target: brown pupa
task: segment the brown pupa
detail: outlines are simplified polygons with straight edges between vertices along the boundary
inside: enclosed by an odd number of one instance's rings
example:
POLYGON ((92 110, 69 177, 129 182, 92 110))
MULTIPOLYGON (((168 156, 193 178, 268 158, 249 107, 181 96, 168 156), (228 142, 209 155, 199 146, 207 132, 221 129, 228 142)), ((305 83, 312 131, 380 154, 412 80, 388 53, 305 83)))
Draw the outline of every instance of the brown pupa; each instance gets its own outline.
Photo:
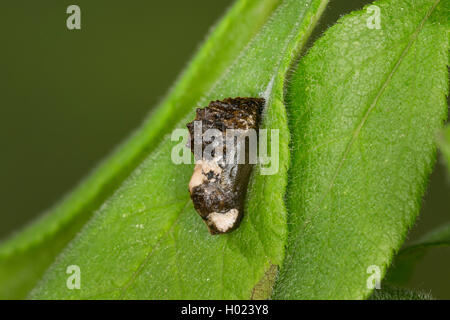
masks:
POLYGON ((194 154, 196 162, 193 174, 189 183, 189 191, 195 208, 206 224, 211 234, 220 234, 227 233, 237 228, 243 216, 245 196, 250 176, 254 163, 250 163, 249 148, 246 143, 246 138, 252 130, 257 134, 265 101, 261 98, 244 98, 238 97, 214 101, 210 102, 207 107, 197 109, 195 120, 187 124, 190 135, 190 144, 191 150, 194 154), (240 134, 232 138, 234 143, 230 145, 222 142, 222 152, 218 153, 213 150, 210 157, 206 157, 204 153, 209 144, 219 141, 218 137, 222 137, 223 142, 228 136, 229 128, 240 134), (245 161, 237 161, 234 156, 240 154, 245 155, 245 161), (216 131, 216 137, 212 138, 207 132, 210 128, 216 131), (234 161, 226 161, 233 157, 234 161))

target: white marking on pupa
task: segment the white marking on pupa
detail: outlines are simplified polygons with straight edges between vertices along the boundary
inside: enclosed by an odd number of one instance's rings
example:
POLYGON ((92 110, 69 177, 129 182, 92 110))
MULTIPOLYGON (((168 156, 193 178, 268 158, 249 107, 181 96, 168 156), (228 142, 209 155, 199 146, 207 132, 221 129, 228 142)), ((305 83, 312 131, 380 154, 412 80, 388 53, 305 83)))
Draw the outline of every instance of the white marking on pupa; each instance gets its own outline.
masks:
POLYGON ((210 213, 207 218, 207 222, 208 224, 213 226, 218 230, 222 232, 226 232, 231 229, 234 225, 238 217, 239 211, 236 209, 232 209, 224 213, 220 213, 214 212, 210 213))
POLYGON ((194 170, 193 174, 189 183, 189 191, 192 192, 193 188, 200 185, 204 182, 208 180, 207 176, 208 172, 212 171, 215 175, 220 175, 222 172, 222 168, 218 165, 216 161, 200 160, 198 160, 194 168, 194 170))

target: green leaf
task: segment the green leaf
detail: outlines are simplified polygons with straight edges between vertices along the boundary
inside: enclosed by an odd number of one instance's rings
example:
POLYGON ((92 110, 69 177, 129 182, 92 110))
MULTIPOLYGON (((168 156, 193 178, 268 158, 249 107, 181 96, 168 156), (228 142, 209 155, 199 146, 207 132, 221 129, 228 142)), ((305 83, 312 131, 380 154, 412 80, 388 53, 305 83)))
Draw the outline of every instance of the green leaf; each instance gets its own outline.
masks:
POLYGON ((447 125, 440 133, 438 137, 438 144, 439 146, 445 161, 450 177, 450 125, 447 125))
POLYGON ((62 201, 47 212, 38 220, 0 246, 0 299, 23 298, 35 284, 55 258, 105 200, 111 195, 130 173, 159 143, 192 108, 201 96, 211 88, 259 30, 279 4, 281 0, 240 0, 231 9, 213 31, 168 96, 135 133, 104 161, 62 201))
POLYGON ((290 82, 287 105, 292 136, 292 162, 286 202, 288 211, 289 236, 285 259, 274 290, 273 298, 290 299, 365 299, 372 293, 366 284, 369 266, 378 266, 382 277, 395 251, 399 249, 418 213, 428 177, 435 160, 435 136, 446 118, 447 108, 445 96, 448 91, 448 76, 447 69, 449 45, 449 1, 429 0, 387 0, 375 2, 381 12, 381 29, 368 28, 367 21, 375 12, 364 10, 349 14, 328 30, 301 61, 290 82))
POLYGON ((417 291, 413 291, 401 288, 391 287, 387 287, 380 290, 375 290, 369 300, 434 300, 434 298, 428 293, 417 291))
POLYGON ((262 96, 267 100, 262 127, 280 129, 279 172, 273 175, 260 175, 260 167, 255 168, 248 191, 245 216, 239 228, 231 234, 211 236, 193 208, 187 189, 187 185, 193 169, 193 165, 175 165, 171 160, 171 150, 177 143, 166 137, 150 156, 146 158, 96 214, 89 223, 61 255, 30 296, 36 299, 69 298, 177 299, 250 298, 254 288, 273 266, 282 263, 286 232, 285 210, 283 202, 289 157, 287 120, 283 102, 284 79, 291 63, 305 43, 313 27, 328 1, 314 0, 287 0, 272 14, 271 18, 250 44, 231 65, 210 91, 204 91, 198 102, 189 104, 190 113, 175 126, 182 129, 194 116, 195 107, 205 105, 211 100, 240 96, 262 96), (78 265, 81 271, 81 290, 68 290, 66 286, 68 265, 78 265))
POLYGON ((385 282, 399 284, 405 284, 410 278, 417 262, 421 260, 426 253, 431 249, 450 246, 450 223, 448 223, 427 234, 415 242, 400 250, 400 251, 395 258, 393 263, 386 276, 385 282))

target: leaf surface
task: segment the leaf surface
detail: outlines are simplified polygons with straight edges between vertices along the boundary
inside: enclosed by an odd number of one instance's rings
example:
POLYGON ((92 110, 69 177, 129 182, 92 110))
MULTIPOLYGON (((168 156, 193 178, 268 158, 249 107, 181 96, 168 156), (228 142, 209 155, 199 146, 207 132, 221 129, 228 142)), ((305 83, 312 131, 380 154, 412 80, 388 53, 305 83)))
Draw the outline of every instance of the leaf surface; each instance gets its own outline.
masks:
POLYGON ((418 213, 428 177, 435 160, 435 135, 442 125, 447 113, 446 95, 448 91, 449 1, 429 0, 386 0, 373 3, 380 9, 381 29, 369 27, 374 7, 347 15, 325 33, 301 61, 290 82, 287 105, 292 136, 292 159, 286 203, 288 211, 289 236, 285 259, 276 284, 273 297, 277 299, 364 299, 371 295, 371 291, 366 284, 369 266, 378 266, 382 277, 394 254, 401 246, 418 213))

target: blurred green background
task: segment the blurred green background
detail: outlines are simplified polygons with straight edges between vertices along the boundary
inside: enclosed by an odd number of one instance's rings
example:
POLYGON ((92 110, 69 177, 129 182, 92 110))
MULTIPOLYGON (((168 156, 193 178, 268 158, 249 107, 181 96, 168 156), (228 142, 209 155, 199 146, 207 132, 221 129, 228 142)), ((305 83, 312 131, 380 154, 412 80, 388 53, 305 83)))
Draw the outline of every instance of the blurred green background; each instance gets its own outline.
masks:
MULTIPOLYGON (((0 2, 0 111, 0 195, 0 238, 4 238, 31 221, 65 194, 140 123, 146 115, 164 96, 208 32, 210 28, 233 1, 229 0, 109 1, 17 0, 0 2), (68 30, 66 26, 66 9, 72 3, 81 7, 82 30, 68 30)), ((420 218, 408 241, 412 241, 429 230, 450 219, 449 208, 450 185, 442 164, 440 160, 432 176, 420 218)), ((409 286, 429 291, 437 298, 450 298, 450 249, 438 249, 429 254, 418 266, 409 286)), ((371 2, 359 0, 333 0, 330 4, 310 43, 336 21, 338 17, 371 2)))

